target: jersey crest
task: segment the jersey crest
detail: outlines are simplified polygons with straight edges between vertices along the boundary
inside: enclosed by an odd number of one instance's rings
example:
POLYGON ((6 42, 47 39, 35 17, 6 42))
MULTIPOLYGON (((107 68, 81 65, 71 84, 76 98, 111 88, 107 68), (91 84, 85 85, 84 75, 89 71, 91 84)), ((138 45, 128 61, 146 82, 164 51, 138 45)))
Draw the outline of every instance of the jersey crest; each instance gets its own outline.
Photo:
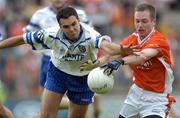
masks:
POLYGON ((79 45, 78 48, 80 52, 85 53, 86 51, 86 47, 82 45, 79 45))

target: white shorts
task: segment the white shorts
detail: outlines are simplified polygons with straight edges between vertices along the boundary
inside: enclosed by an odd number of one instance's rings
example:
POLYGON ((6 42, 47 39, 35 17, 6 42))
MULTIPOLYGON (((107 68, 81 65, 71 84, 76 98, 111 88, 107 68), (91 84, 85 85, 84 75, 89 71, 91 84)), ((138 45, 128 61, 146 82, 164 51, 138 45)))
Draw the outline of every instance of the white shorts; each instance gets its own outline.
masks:
POLYGON ((137 85, 133 84, 130 89, 127 97, 120 112, 120 114, 126 118, 128 118, 138 114, 138 112, 141 117, 145 117, 151 115, 157 115, 162 117, 163 118, 165 117, 166 113, 169 109, 167 106, 168 102, 167 94, 156 93, 144 90, 138 87, 137 85))

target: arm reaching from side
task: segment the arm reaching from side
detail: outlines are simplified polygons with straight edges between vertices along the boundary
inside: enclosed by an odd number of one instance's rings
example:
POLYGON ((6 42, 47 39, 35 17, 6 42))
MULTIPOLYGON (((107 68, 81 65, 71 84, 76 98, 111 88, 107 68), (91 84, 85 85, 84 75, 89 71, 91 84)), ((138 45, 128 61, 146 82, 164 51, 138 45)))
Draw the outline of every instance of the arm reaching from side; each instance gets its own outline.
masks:
POLYGON ((133 43, 130 43, 130 44, 126 46, 114 43, 108 42, 107 40, 103 40, 100 45, 101 50, 102 49, 107 53, 111 55, 125 55, 134 54, 132 53, 138 51, 139 46, 137 45, 138 46, 133 46, 133 43))
POLYGON ((25 43, 23 39, 23 35, 17 35, 19 36, 14 36, 6 39, 0 42, 0 49, 8 48, 13 47, 19 46, 20 45, 25 44, 25 43))
POLYGON ((145 49, 140 52, 135 52, 135 54, 130 55, 123 58, 124 62, 125 65, 132 64, 139 65, 143 65, 145 62, 153 57, 156 57, 154 56, 158 55, 159 51, 156 49, 152 49, 148 48, 150 49, 145 49))
POLYGON ((109 62, 104 66, 102 67, 105 68, 104 71, 104 73, 108 75, 112 74, 114 70, 118 70, 119 69, 121 65, 127 65, 131 64, 138 65, 143 65, 145 62, 153 57, 156 57, 154 56, 158 55, 159 51, 156 49, 152 49, 148 48, 150 49, 145 49, 140 52, 136 52, 135 54, 130 55, 123 58, 114 60, 109 62))

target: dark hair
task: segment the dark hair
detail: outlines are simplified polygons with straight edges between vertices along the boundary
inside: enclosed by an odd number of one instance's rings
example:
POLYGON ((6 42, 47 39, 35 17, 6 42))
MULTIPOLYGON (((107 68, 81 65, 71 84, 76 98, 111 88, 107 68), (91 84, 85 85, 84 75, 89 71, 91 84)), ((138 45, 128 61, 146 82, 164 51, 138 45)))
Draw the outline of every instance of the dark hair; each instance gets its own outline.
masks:
POLYGON ((147 4, 140 4, 136 6, 135 11, 144 11, 148 10, 150 14, 150 18, 152 19, 156 19, 156 10, 154 6, 147 4))
POLYGON ((64 18, 62 19, 66 19, 70 17, 70 16, 74 16, 78 19, 79 19, 78 16, 77 12, 76 11, 73 7, 69 6, 63 6, 57 13, 56 18, 59 24, 60 24, 59 20, 60 22, 60 19, 64 18))

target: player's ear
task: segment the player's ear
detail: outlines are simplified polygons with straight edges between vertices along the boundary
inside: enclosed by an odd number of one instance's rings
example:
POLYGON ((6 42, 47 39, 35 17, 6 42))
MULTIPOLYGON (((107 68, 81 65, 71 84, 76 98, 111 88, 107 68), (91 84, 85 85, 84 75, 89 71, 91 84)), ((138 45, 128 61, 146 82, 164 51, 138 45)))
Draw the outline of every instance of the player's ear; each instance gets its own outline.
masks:
POLYGON ((156 21, 156 19, 153 19, 152 21, 155 27, 156 21))

